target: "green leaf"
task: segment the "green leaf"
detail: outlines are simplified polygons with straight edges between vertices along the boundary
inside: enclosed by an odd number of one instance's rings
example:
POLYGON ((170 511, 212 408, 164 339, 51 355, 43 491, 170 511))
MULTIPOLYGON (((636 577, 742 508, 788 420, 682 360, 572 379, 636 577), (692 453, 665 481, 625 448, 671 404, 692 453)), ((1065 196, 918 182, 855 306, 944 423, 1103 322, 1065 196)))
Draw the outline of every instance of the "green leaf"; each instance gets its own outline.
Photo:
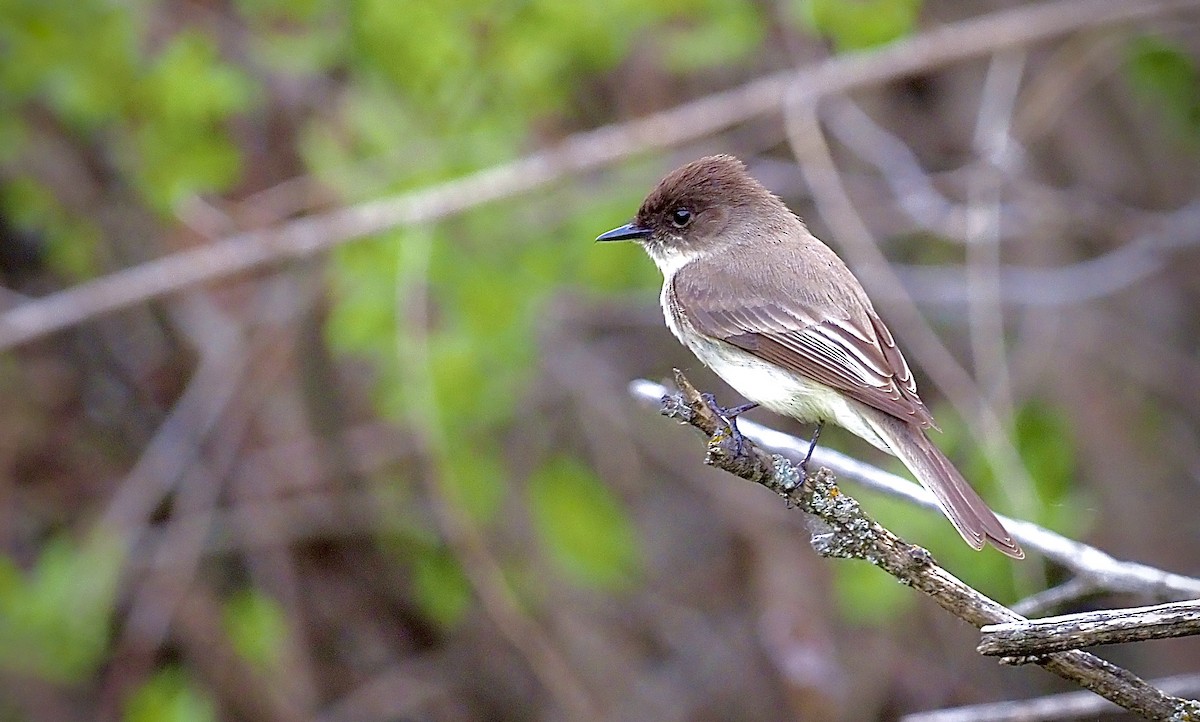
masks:
POLYGON ((265 28, 249 38, 256 58, 262 65, 281 75, 317 74, 324 73, 345 63, 345 39, 336 32, 324 32, 292 33, 265 28))
MULTIPOLYGON (((1056 408, 1034 398, 1017 409, 1012 425, 1013 441, 1035 485, 1035 492, 1041 504, 1036 521, 1069 536, 1076 536, 1087 526, 1088 520, 1078 511, 1089 506, 1080 496, 1084 493, 1074 484, 1077 473, 1076 448, 1069 420, 1056 408)), ((963 474, 985 499, 1002 496, 990 461, 975 441, 969 438, 965 427, 950 408, 939 408, 935 414, 945 432, 931 438, 953 458, 965 459, 958 465, 963 474)))
POLYGON ((168 213, 178 201, 192 194, 221 190, 233 184, 238 176, 241 161, 239 151, 229 139, 210 129, 195 127, 180 128, 156 122, 143 125, 134 136, 138 153, 137 166, 132 169, 138 176, 139 188, 148 201, 160 212, 168 213))
POLYGON ((188 194, 226 189, 238 179, 241 155, 223 125, 233 114, 247 108, 253 95, 253 84, 239 69, 221 62, 216 46, 210 38, 195 32, 184 32, 173 38, 156 60, 148 75, 138 87, 136 114, 140 120, 130 137, 135 153, 127 161, 138 178, 141 191, 159 210, 166 212, 180 199, 188 194))
POLYGON ((1018 450, 1036 484, 1039 497, 1048 505, 1058 505, 1064 502, 1072 490, 1076 469, 1076 450, 1069 420, 1054 407, 1037 400, 1031 400, 1018 409, 1014 426, 1018 450))
POLYGON ((697 13, 693 23, 686 27, 672 30, 667 28, 661 30, 666 63, 668 67, 680 72, 686 72, 733 65, 745 58, 750 57, 761 45, 767 31, 766 23, 759 9, 754 4, 740 3, 726 4, 713 14, 697 13))
POLYGON ((1076 444, 1072 434, 1070 420, 1054 407, 1037 401, 1030 401, 1018 410, 1015 427, 1018 449, 1034 482, 1038 498, 1042 502, 1038 522, 1068 536, 1078 537, 1091 526, 1095 516, 1086 511, 1097 507, 1087 497, 1088 491, 1074 483, 1078 472, 1076 444))
POLYGON ((238 653, 258 669, 268 672, 277 669, 282 657, 287 634, 287 624, 283 610, 273 599, 253 590, 242 590, 233 595, 224 605, 223 614, 224 627, 238 653))
POLYGON ((461 86, 453 81, 465 79, 465 69, 473 67, 473 50, 477 45, 470 36, 473 26, 462 8, 429 3, 397 3, 390 0, 359 0, 350 5, 355 51, 362 60, 383 71, 400 88, 428 99, 451 98, 461 86))
POLYGON ((239 11, 253 20, 265 23, 272 21, 276 22, 283 21, 303 22, 316 20, 331 9, 331 0, 236 0, 236 5, 239 11))
POLYGON ((115 543, 99 538, 78 546, 63 538, 54 538, 46 544, 32 572, 24 575, 8 558, 0 557, 0 666, 62 682, 74 682, 91 675, 102 661, 109 643, 109 623, 115 600, 117 579, 121 565, 121 556, 115 543))
POLYGON ((1131 40, 1127 49, 1126 73, 1134 90, 1151 107, 1157 109, 1177 130, 1190 134, 1193 138, 1200 137, 1200 74, 1193 59, 1180 48, 1163 39, 1151 36, 1143 36, 1131 40))
POLYGON ((590 469, 569 457, 557 457, 547 463, 530 478, 528 492, 533 520, 540 539, 555 563, 570 577, 581 584, 610 588, 624 586, 631 582, 639 564, 637 542, 632 523, 618 500, 590 469))
POLYGON ((455 503, 465 509, 477 523, 483 524, 495 517, 509 491, 508 472, 504 464, 502 451, 494 441, 482 438, 475 441, 470 454, 454 453, 450 454, 443 465, 441 482, 455 503))
POLYGON ((335 251, 329 270, 334 303, 325 327, 330 342, 339 350, 372 356, 381 362, 395 356, 396 318, 396 270, 397 266, 395 244, 404 240, 394 231, 376 239, 345 245, 335 251))
POLYGON ((921 10, 922 0, 806 0, 802 6, 803 19, 818 33, 832 40, 837 50, 841 52, 865 49, 885 44, 911 33, 921 10))
POLYGON ((123 722, 216 722, 216 706, 209 697, 194 687, 186 675, 178 667, 172 666, 160 671, 137 690, 130 700, 123 716, 123 722))
POLYGON ((141 86, 146 109, 169 123, 182 124, 220 120, 246 107, 253 91, 252 83, 240 70, 221 61, 215 42, 210 38, 195 31, 186 31, 172 38, 156 60, 152 70, 141 86))
POLYGON ((98 230, 88 219, 70 215, 50 189, 31 179, 17 177, 0 189, 0 207, 16 226, 38 238, 45 252, 45 259, 51 268, 70 277, 83 278, 92 275, 96 269, 95 251, 100 235, 98 230))
POLYGON ((458 624, 471 604, 471 589, 461 567, 453 556, 445 549, 429 548, 421 551, 414 559, 413 582, 416 601, 428 616, 443 627, 451 628, 458 624))
POLYGON ((62 118, 67 125, 80 129, 92 129, 117 117, 125 109, 135 78, 138 27, 142 14, 137 0, 119 6, 109 3, 89 1, 70 2, 3 0, 0 4, 0 42, 6 61, 0 63, 0 91, 11 98, 24 99, 36 97, 62 118))

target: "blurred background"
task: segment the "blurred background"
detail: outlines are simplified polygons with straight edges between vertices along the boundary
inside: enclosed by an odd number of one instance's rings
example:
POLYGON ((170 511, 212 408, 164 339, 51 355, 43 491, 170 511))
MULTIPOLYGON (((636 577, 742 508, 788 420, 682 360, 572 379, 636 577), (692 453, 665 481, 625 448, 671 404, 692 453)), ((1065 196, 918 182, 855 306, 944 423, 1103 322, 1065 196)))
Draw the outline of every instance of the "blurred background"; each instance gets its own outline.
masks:
MULTIPOLYGON (((766 491, 703 466, 703 438, 629 398, 629 380, 666 378, 675 365, 728 405, 741 401, 676 344, 660 319, 657 270, 635 245, 592 245, 594 236, 627 220, 662 173, 706 153, 736 153, 858 271, 903 346, 944 432, 936 439, 996 508, 1099 546, 1116 557, 1200 575, 1200 8, 1193 2, 1059 1, 1062 29, 1049 32, 1035 5, 989 0, 680 0, 392 2, 388 0, 0 0, 0 332, 29 300, 87 283, 159 258, 178 257, 166 296, 128 298, 110 313, 93 285, 56 308, 74 319, 6 343, 0 354, 0 720, 786 720, 867 720, 1069 689, 1040 669, 1002 667, 975 654, 976 632, 864 563, 822 561, 810 550, 804 519, 766 491), (707 131, 673 123, 590 137, 600 156, 555 164, 555 151, 596 127, 625 124, 707 98, 707 119, 731 104, 721 93, 793 68, 823 68, 825 82, 851 72, 838 58, 929 38, 933 45, 984 40, 942 61, 817 97, 785 82, 772 106, 707 131), (339 209, 434 188, 451 198, 419 222, 351 229, 339 209), (253 272, 205 272, 195 252, 243 232, 283 239, 253 272), (493 177, 492 193, 443 183, 545 150, 547 162, 493 177), (330 252, 292 257, 287 232, 312 216, 317 240, 347 239, 330 252), (1002 17, 993 34, 937 30, 1002 17), (1146 9, 1126 22, 1093 22, 1113 7, 1146 9)), ((981 590, 1008 604, 1063 580, 1060 568, 968 550, 942 517, 863 493, 866 508, 981 590)), ((1103 650, 1102 655, 1147 678, 1197 669, 1200 643, 1175 639, 1103 650)), ((899 472, 897 465, 832 429, 821 441, 899 472)), ((1155 601, 1138 595, 1102 595, 1058 612, 1155 601)), ((812 430, 754 411, 752 417, 802 435, 812 430)))

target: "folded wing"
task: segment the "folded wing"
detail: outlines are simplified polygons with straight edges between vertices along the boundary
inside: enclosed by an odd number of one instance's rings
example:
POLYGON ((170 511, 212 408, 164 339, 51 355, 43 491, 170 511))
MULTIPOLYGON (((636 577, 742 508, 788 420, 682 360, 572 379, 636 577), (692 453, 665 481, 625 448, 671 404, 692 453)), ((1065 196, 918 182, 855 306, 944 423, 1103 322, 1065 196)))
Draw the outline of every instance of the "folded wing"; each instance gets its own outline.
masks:
POLYGON ((804 284, 804 275, 768 272, 740 276, 725 283, 721 273, 689 263, 675 275, 672 285, 672 299, 697 331, 736 346, 760 358, 842 392, 861 403, 924 428, 934 427, 932 417, 918 396, 913 376, 889 331, 864 298, 833 299, 812 293, 804 284))

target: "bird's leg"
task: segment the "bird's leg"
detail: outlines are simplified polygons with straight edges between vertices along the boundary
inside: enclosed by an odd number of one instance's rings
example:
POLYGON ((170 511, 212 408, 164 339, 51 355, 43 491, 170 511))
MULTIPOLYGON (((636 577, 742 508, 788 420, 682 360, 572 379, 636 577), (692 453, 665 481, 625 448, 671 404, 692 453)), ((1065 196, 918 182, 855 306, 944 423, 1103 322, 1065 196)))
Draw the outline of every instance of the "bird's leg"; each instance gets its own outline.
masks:
POLYGON ((807 476, 807 465, 816 446, 823 428, 825 422, 821 419, 817 424, 810 442, 808 450, 803 460, 800 464, 801 471, 807 476))
POLYGON ((719 405, 716 400, 714 395, 710 393, 705 393, 700 396, 712 412, 727 423, 731 432, 731 437, 734 441, 736 454, 741 455, 743 448, 743 437, 738 428, 736 422, 739 415, 757 407, 758 403, 748 403, 733 407, 726 408, 719 405))

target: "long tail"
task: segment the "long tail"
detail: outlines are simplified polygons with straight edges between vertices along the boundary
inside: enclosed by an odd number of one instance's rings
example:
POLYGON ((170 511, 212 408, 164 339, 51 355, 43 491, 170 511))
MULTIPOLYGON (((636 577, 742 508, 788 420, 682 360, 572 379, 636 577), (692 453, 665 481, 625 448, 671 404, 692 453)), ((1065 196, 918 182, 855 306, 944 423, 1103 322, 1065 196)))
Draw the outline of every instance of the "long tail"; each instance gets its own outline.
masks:
POLYGON ((1008 556, 1018 559, 1025 557, 1023 551, 990 509, 949 460, 927 437, 920 427, 893 417, 879 414, 872 425, 896 455, 924 487, 935 496, 943 512, 969 545, 978 550, 989 543, 1008 556))

